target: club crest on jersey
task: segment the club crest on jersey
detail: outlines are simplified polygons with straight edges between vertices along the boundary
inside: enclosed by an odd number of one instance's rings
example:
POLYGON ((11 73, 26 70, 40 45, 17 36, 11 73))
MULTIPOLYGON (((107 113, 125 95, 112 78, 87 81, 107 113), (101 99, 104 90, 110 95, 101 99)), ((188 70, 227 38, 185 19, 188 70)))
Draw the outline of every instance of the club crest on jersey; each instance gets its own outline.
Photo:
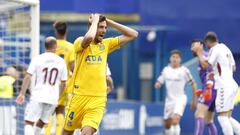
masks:
POLYGON ((99 50, 102 51, 105 49, 104 45, 103 44, 99 44, 99 50))
POLYGON ((86 62, 93 63, 97 63, 102 62, 102 58, 99 54, 99 56, 89 55, 86 57, 86 62))

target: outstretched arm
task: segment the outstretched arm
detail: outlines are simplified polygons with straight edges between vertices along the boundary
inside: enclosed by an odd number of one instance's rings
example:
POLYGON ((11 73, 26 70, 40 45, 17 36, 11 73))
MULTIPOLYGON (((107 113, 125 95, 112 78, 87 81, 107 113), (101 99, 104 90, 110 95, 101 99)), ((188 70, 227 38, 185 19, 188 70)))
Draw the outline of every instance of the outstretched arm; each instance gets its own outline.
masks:
POLYGON ((121 37, 120 35, 119 38, 119 45, 122 46, 123 46, 134 39, 138 36, 138 32, 135 30, 131 28, 124 25, 118 23, 110 19, 106 19, 108 26, 109 26, 113 28, 122 33, 121 37))
POLYGON ((17 103, 19 104, 23 104, 25 100, 25 94, 27 90, 27 89, 29 86, 31 78, 32 75, 28 73, 27 73, 24 78, 22 86, 21 85, 21 90, 16 100, 17 103))

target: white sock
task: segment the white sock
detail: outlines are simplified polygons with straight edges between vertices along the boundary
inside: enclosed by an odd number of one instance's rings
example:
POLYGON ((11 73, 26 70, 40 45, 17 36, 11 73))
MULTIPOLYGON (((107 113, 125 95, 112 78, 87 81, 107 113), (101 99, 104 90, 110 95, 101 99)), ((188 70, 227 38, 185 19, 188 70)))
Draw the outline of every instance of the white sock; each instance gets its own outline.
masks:
POLYGON ((172 125, 169 129, 165 129, 165 135, 173 135, 173 127, 172 125))
POLYGON ((240 123, 238 121, 231 117, 230 120, 231 124, 235 134, 238 135, 240 135, 240 123))
POLYGON ((174 125, 172 126, 173 128, 173 134, 176 135, 180 135, 181 129, 179 123, 178 125, 174 125))
POLYGON ((227 116, 218 116, 218 120, 221 127, 224 135, 234 135, 232 126, 230 120, 227 116))
POLYGON ((24 131, 25 133, 23 134, 28 135, 34 135, 34 131, 33 126, 29 125, 25 125, 24 127, 24 131))
POLYGON ((42 130, 42 128, 36 126, 34 129, 34 133, 36 133, 33 135, 40 135, 42 130))

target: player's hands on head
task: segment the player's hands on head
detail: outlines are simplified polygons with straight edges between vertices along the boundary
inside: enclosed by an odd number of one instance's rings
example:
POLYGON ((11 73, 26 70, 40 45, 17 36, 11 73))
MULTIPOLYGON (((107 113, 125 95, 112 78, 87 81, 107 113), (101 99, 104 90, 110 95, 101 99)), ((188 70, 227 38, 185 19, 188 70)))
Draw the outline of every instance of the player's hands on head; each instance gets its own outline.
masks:
POLYGON ((197 42, 193 44, 191 48, 191 51, 196 54, 196 55, 201 54, 202 50, 202 48, 200 42, 197 42))
POLYGON ((16 103, 19 104, 23 104, 25 100, 25 96, 21 94, 20 93, 16 99, 16 103))
POLYGON ((90 23, 97 22, 98 24, 99 20, 100 14, 96 13, 95 14, 91 14, 89 18, 89 21, 90 23))

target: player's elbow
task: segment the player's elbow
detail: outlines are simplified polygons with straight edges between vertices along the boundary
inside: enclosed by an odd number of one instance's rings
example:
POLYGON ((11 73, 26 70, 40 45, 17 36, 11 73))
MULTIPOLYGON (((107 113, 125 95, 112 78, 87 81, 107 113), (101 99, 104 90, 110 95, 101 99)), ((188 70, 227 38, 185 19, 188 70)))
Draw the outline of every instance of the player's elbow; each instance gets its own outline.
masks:
POLYGON ((138 33, 139 35, 138 31, 134 30, 131 34, 131 39, 133 40, 138 37, 138 33))
POLYGON ((93 38, 95 37, 86 35, 84 38, 85 41, 86 39, 86 42, 91 42, 95 39, 93 38))

